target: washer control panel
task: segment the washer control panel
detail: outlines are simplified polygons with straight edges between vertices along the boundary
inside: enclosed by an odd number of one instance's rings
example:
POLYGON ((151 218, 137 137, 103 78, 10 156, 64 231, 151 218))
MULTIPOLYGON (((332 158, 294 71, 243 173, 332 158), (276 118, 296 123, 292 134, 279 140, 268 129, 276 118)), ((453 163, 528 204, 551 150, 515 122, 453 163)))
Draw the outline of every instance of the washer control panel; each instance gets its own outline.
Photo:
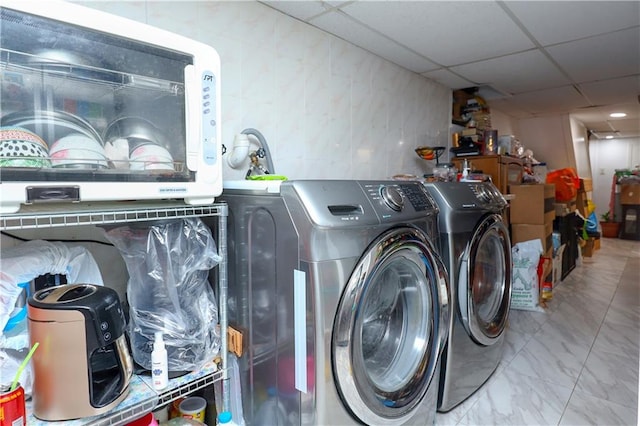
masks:
POLYGON ((406 222, 416 220, 425 220, 438 214, 439 209, 433 197, 420 181, 371 180, 363 181, 353 180, 293 180, 281 182, 280 195, 291 210, 302 209, 307 217, 317 226, 333 228, 355 226, 373 226, 383 223, 406 222))
POLYGON ((372 204, 383 218, 387 218, 395 212, 408 215, 419 213, 423 214, 430 211, 437 210, 435 202, 420 182, 406 182, 398 183, 391 181, 381 181, 379 182, 363 182, 362 187, 372 204))

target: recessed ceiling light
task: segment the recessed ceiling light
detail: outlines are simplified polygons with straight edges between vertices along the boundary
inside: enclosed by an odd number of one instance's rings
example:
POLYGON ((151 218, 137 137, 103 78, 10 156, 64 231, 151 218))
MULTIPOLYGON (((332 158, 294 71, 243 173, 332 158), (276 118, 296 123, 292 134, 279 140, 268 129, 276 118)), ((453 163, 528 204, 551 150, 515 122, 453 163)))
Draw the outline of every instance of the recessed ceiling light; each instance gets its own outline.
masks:
POLYGON ((609 135, 608 135, 604 138, 607 139, 613 139, 613 136, 609 135))
POLYGON ((615 118, 619 118, 624 117, 628 114, 621 112, 615 112, 617 113, 612 113, 611 112, 610 117, 615 118))

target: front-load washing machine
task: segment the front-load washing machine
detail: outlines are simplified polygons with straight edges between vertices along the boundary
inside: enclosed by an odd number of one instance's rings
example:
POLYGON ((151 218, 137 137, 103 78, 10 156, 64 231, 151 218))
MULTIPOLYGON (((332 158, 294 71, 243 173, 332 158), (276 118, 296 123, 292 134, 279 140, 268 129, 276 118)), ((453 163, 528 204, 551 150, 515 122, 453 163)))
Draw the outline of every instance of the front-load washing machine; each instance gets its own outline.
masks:
POLYGON ((439 411, 449 411, 470 396, 484 384, 497 368, 502 356, 511 296, 511 246, 509 234, 501 216, 508 203, 491 182, 440 182, 424 184, 440 208, 439 221, 442 255, 449 272, 453 317, 447 345, 443 354, 438 407, 439 411))
POLYGON ((447 271, 437 248, 437 206, 423 186, 416 182, 372 181, 302 180, 298 181, 248 181, 226 182, 220 201, 228 203, 229 285, 229 324, 244 331, 246 352, 240 359, 240 376, 245 422, 252 425, 298 424, 319 425, 371 424, 376 425, 432 424, 435 419, 440 372, 440 358, 446 339, 450 321, 447 271))

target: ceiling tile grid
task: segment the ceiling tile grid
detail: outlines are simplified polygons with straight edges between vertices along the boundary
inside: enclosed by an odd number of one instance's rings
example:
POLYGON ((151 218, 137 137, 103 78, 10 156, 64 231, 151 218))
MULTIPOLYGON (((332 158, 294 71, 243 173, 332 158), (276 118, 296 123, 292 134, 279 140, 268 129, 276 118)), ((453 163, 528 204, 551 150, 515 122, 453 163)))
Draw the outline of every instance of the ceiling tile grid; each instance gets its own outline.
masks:
POLYGON ((560 66, 577 82, 595 81, 638 74, 640 70, 640 26, 629 29, 561 44, 546 48, 549 53, 560 66))
POLYGON ((400 46, 395 42, 366 27, 355 24, 353 20, 348 16, 338 11, 327 14, 321 15, 312 20, 313 25, 350 42, 390 61, 418 73, 433 70, 438 68, 438 66, 424 58, 400 46))
POLYGON ((627 28, 637 26, 640 15, 640 2, 634 1, 506 1, 505 5, 543 47, 550 45, 602 34, 627 28))
POLYGON ((431 79, 453 90, 473 86, 480 86, 502 95, 490 100, 489 104, 508 115, 519 118, 571 113, 589 129, 599 127, 605 122, 610 127, 619 126, 620 136, 640 137, 640 1, 635 1, 317 1, 266 1, 262 3, 319 28, 402 67, 431 79), (629 127, 621 121, 613 121, 606 115, 616 108, 626 111, 629 127))
POLYGON ((529 50, 529 51, 469 64, 452 67, 451 70, 471 81, 479 85, 488 84, 499 90, 510 93, 520 93, 549 88, 568 85, 572 82, 539 50, 529 50))
POLYGON ((449 66, 503 55, 532 48, 533 44, 495 2, 458 2, 454 1, 406 2, 380 1, 382 2, 354 2, 340 9, 360 22, 380 32, 443 66, 449 66), (457 48, 451 49, 451 44, 457 48))

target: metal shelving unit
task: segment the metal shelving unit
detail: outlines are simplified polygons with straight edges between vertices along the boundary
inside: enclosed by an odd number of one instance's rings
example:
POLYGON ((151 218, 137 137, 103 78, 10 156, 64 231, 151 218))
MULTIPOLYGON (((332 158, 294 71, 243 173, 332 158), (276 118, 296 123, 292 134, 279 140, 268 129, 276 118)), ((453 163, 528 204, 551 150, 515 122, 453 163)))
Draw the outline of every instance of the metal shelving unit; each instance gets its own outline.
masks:
MULTIPOLYGON (((121 425, 140 417, 154 409, 221 380, 223 392, 222 398, 224 411, 229 409, 229 391, 227 369, 227 301, 227 223, 228 209, 226 204, 222 203, 203 206, 186 205, 178 201, 165 202, 132 202, 26 205, 19 212, 0 215, 0 230, 4 231, 64 227, 107 225, 196 217, 218 217, 218 233, 217 237, 218 253, 222 259, 218 266, 219 319, 221 342, 220 352, 221 368, 212 363, 201 370, 170 381, 168 389, 159 393, 153 390, 148 377, 136 376, 132 380, 129 396, 120 404, 106 414, 64 423, 71 425, 121 425)), ((42 422, 29 415, 29 424, 51 424, 47 422, 42 422)))

